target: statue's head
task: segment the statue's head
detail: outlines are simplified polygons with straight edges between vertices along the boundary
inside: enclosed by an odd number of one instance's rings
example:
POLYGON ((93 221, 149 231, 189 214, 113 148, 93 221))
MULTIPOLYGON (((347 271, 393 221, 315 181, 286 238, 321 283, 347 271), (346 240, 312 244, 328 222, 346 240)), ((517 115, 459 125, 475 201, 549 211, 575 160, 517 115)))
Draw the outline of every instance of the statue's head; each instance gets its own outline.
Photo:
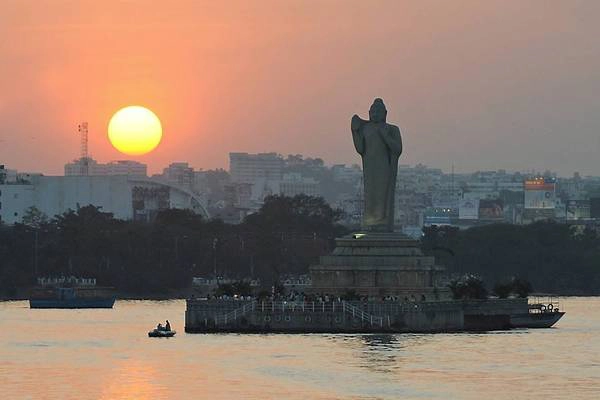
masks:
POLYGON ((382 99, 380 98, 376 98, 370 108, 369 113, 369 120, 372 122, 386 122, 387 111, 382 99))

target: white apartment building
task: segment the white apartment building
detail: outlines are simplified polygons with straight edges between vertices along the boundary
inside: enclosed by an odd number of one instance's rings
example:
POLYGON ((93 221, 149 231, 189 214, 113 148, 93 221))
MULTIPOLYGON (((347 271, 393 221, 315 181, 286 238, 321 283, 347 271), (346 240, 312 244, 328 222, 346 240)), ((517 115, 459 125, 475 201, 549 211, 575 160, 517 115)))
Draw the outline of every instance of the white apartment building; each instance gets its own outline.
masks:
POLYGON ((349 167, 344 164, 337 164, 332 166, 333 180, 340 182, 349 182, 351 183, 359 181, 362 177, 362 170, 359 165, 355 164, 349 167))
POLYGON ((232 182, 256 183, 259 180, 276 181, 280 181, 282 178, 284 163, 284 159, 279 155, 275 153, 261 153, 257 154, 241 153, 230 153, 230 171, 232 182))
POLYGON ((319 196, 318 183, 315 179, 304 177, 298 173, 290 173, 288 174, 284 174, 279 186, 280 190, 280 194, 291 197, 301 194, 312 196, 319 196))
POLYGON ((171 163, 168 167, 163 169, 163 174, 156 177, 162 180, 171 184, 184 187, 189 187, 193 186, 195 180, 195 176, 194 169, 186 162, 177 162, 171 163))
POLYGON ((90 157, 75 160, 70 163, 65 164, 64 168, 65 176, 80 176, 84 175, 95 176, 102 176, 123 175, 143 177, 147 177, 147 165, 139 162, 128 160, 122 160, 112 161, 105 164, 99 163, 90 157))
POLYGON ((32 175, 29 179, 10 184, 0 184, 0 220, 8 224, 20 222, 29 208, 34 207, 50 217, 89 205, 100 206, 102 211, 113 213, 116 218, 128 220, 151 220, 158 211, 170 208, 189 209, 207 218, 209 217, 202 199, 190 191, 175 186, 142 178, 123 175, 105 176, 50 176, 32 175))

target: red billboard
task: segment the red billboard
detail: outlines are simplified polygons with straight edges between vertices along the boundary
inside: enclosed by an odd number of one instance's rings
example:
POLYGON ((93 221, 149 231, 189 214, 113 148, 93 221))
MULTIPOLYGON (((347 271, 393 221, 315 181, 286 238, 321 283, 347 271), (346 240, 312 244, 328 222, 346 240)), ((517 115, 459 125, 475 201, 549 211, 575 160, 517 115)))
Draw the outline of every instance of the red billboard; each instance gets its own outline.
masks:
POLYGON ((537 179, 527 180, 524 181, 524 205, 526 209, 554 209, 556 201, 556 183, 554 179, 536 178, 537 179))

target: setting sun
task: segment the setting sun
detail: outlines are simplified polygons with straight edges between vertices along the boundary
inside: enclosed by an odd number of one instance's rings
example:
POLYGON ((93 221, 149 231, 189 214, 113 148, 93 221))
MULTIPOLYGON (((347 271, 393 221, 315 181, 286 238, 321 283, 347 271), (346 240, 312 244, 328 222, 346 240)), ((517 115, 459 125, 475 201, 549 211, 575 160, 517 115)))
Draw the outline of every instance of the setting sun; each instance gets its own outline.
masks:
POLYGON ((121 109, 114 114, 111 119, 108 126, 108 134, 110 142, 116 149, 125 154, 130 155, 142 155, 151 151, 157 147, 161 140, 162 136, 162 128, 160 120, 153 112, 146 108, 139 106, 130 106, 121 109))

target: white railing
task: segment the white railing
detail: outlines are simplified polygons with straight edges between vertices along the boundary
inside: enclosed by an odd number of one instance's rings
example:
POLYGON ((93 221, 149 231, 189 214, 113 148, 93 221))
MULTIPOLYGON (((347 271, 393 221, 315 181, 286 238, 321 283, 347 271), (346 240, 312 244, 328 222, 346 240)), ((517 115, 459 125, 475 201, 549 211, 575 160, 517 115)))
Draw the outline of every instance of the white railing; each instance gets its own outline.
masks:
POLYGON ((555 312, 559 312, 561 308, 558 296, 545 296, 538 295, 534 296, 529 296, 528 301, 529 312, 536 313, 555 312))
MULTIPOLYGON (((383 328, 385 320, 388 326, 390 325, 390 317, 378 316, 368 313, 357 307, 347 302, 343 301, 339 303, 327 303, 303 302, 299 303, 289 302, 263 302, 259 305, 255 300, 227 313, 215 316, 212 319, 215 325, 224 325, 234 322, 239 318, 255 311, 266 312, 284 311, 292 312, 296 311, 309 312, 341 312, 368 323, 372 326, 377 325, 383 328)), ((208 319, 206 319, 204 324, 208 324, 208 319)))
MULTIPOLYGON (((370 323, 370 325, 377 324, 383 327, 383 322, 384 318, 381 316, 375 316, 371 314, 365 312, 359 308, 352 305, 343 301, 342 306, 343 312, 351 315, 355 318, 357 317, 366 322, 370 323)), ((387 320, 389 325, 390 320, 388 316, 387 320)))
POLYGON ((214 319, 215 325, 224 324, 235 321, 239 318, 255 310, 256 302, 255 300, 250 303, 244 304, 243 306, 232 311, 224 314, 215 316, 214 319))

